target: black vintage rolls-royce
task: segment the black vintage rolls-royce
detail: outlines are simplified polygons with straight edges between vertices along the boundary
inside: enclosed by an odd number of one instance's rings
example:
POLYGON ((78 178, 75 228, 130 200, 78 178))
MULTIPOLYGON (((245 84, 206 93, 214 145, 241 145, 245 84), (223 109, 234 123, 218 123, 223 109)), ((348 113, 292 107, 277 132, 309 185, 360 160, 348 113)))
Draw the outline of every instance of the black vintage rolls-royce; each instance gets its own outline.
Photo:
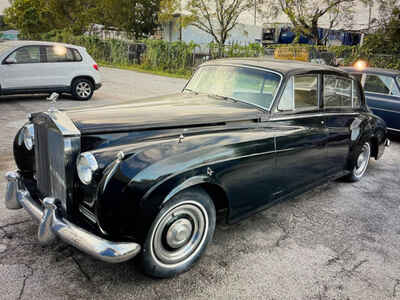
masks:
POLYGON ((366 105, 361 85, 346 73, 335 68, 305 63, 255 59, 231 59, 211 61, 201 65, 180 94, 137 101, 128 104, 64 111, 52 110, 31 115, 28 123, 17 133, 14 143, 14 154, 18 170, 7 174, 8 184, 6 198, 7 208, 14 209, 25 208, 40 224, 38 232, 39 241, 44 244, 52 242, 56 237, 101 260, 108 262, 122 262, 135 257, 145 273, 157 277, 169 277, 189 269, 201 255, 213 237, 217 212, 225 213, 227 223, 232 223, 288 197, 294 196, 331 179, 345 177, 350 181, 358 181, 365 173, 370 157, 380 159, 388 142, 385 122, 372 114, 366 105))

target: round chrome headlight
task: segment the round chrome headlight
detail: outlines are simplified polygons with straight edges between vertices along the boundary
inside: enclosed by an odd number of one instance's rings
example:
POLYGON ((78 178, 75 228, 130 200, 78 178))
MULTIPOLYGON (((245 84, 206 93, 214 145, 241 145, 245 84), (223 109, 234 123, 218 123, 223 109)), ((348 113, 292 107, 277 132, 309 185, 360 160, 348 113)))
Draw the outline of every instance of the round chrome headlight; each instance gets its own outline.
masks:
POLYGON ((98 169, 98 164, 93 154, 92 154, 88 152, 80 154, 77 160, 77 170, 78 176, 82 183, 86 185, 89 185, 92 181, 93 177, 93 173, 98 169))
POLYGON ((34 128, 33 124, 28 124, 24 126, 23 133, 23 138, 24 144, 27 150, 32 150, 34 145, 34 128))

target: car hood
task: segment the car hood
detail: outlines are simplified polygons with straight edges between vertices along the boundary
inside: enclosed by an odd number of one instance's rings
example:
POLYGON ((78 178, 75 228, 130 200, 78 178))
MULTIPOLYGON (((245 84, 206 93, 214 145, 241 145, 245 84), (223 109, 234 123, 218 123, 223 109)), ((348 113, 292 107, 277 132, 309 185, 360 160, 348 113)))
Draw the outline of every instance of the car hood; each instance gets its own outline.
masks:
POLYGON ((65 112, 83 134, 106 132, 141 130, 157 128, 172 128, 202 126, 237 121, 253 120, 259 118, 262 111, 256 107, 249 104, 216 98, 205 95, 185 94, 181 94, 138 100, 129 103, 84 109, 67 110, 65 112))

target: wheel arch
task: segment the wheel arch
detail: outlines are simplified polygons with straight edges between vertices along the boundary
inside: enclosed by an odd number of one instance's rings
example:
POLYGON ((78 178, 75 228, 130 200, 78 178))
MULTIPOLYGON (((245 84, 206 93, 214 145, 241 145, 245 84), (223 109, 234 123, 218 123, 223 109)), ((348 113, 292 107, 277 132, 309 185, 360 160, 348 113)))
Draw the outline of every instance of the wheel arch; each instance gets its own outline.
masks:
POLYGON ((230 208, 230 203, 226 191, 217 183, 211 181, 209 177, 205 176, 194 176, 184 181, 172 189, 163 200, 162 205, 163 206, 169 201, 174 198, 177 194, 191 188, 200 188, 206 192, 210 197, 213 202, 217 212, 220 211, 224 211, 226 219, 228 217, 230 208))
POLYGON ((75 81, 79 79, 85 79, 90 80, 93 85, 94 89, 95 87, 95 79, 92 77, 88 75, 78 75, 76 76, 72 79, 70 84, 71 88, 71 90, 74 82, 75 81))

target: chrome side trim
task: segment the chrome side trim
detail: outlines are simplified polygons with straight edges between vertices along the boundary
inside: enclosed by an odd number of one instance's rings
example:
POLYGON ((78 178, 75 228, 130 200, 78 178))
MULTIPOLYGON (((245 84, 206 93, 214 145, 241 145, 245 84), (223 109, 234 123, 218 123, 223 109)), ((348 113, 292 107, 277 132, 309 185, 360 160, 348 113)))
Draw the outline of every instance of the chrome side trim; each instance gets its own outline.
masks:
MULTIPOLYGON (((399 100, 394 100, 382 98, 374 97, 375 96, 370 96, 366 95, 366 99, 368 100, 369 99, 379 101, 383 101, 393 103, 400 104, 400 98, 399 96, 399 100)), ((396 97, 398 96, 391 96, 392 97, 396 97)), ((384 95, 386 96, 390 96, 390 95, 384 95)))
POLYGON ((10 172, 5 176, 8 181, 6 197, 6 205, 12 209, 25 208, 34 219, 40 222, 38 233, 38 239, 41 244, 46 245, 54 241, 57 237, 67 243, 100 260, 111 263, 117 263, 129 260, 134 257, 140 252, 141 248, 140 244, 129 242, 113 242, 102 238, 72 223, 63 217, 58 207, 58 200, 51 198, 45 198, 43 201, 43 208, 33 200, 30 194, 24 185, 18 172, 10 172))
POLYGON ((90 221, 95 224, 97 224, 97 219, 95 214, 94 214, 85 207, 83 205, 79 205, 79 209, 80 213, 81 213, 90 221))
POLYGON ((326 116, 343 115, 353 115, 355 116, 360 114, 356 112, 346 113, 325 113, 321 112, 323 113, 317 113, 302 115, 289 115, 282 117, 277 117, 269 119, 268 121, 279 121, 297 119, 307 118, 318 117, 326 116))
POLYGON ((382 111, 395 113, 400 114, 400 110, 398 111, 391 110, 379 108, 374 107, 370 106, 370 109, 373 110, 377 110, 382 111))
POLYGON ((393 131, 400 132, 400 130, 399 129, 389 128, 389 127, 386 129, 393 131))

